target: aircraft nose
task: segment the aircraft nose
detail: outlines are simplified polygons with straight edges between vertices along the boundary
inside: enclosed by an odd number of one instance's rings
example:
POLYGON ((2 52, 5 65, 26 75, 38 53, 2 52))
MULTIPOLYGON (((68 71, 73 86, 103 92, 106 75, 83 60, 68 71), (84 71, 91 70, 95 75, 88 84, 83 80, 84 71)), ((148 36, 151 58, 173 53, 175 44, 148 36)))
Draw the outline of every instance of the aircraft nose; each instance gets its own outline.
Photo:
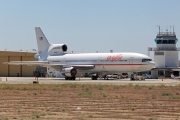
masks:
POLYGON ((151 68, 155 68, 155 62, 151 61, 149 65, 151 68))
POLYGON ((150 62, 144 66, 144 70, 147 71, 145 70, 150 70, 154 68, 155 68, 155 63, 151 61, 152 62, 150 62))

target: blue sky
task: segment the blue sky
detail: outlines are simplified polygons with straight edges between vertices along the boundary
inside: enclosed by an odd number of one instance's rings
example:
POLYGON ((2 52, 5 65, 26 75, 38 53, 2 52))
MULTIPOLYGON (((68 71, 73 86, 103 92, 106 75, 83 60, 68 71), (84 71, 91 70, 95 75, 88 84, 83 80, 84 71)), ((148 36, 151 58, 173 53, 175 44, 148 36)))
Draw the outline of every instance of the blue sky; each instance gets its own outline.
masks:
MULTIPOLYGON (((37 49, 34 27, 40 27, 43 31, 50 43, 65 43, 68 47, 68 51, 89 52, 109 52, 111 49, 115 52, 137 52, 147 54, 147 48, 156 46, 154 39, 158 31, 157 25, 161 25, 161 31, 165 31, 167 27, 170 31, 170 25, 174 25, 177 38, 180 38, 180 0, 0 0, 0 41, 1 45, 0 50, 28 50, 37 49)), ((180 42, 178 42, 176 47, 180 47, 180 42)))

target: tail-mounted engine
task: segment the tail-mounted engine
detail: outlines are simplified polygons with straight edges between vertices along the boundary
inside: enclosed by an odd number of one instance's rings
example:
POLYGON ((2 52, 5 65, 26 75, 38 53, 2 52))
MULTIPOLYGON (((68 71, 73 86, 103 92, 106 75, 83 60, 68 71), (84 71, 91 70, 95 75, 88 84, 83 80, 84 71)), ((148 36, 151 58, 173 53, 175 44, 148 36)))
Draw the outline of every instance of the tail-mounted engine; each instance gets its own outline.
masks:
POLYGON ((67 49, 67 45, 63 44, 51 44, 49 47, 48 51, 48 55, 50 55, 51 56, 64 54, 65 51, 66 53, 67 49))
POLYGON ((77 74, 77 70, 75 68, 71 67, 67 68, 63 68, 61 72, 62 75, 69 77, 73 77, 77 74))

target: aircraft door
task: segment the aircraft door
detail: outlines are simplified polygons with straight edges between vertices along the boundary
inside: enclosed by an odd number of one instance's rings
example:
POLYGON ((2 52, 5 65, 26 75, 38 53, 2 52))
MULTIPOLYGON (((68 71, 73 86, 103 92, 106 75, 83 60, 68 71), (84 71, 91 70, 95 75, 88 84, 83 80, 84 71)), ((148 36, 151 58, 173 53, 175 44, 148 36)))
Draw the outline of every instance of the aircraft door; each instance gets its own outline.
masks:
POLYGON ((129 64, 133 64, 133 59, 135 58, 131 57, 129 59, 129 64))
POLYGON ((105 71, 105 67, 101 57, 98 58, 98 63, 97 63, 100 71, 105 71))
POLYGON ((130 71, 133 71, 134 70, 134 66, 133 61, 134 63, 134 59, 135 58, 131 57, 129 59, 129 65, 130 71))

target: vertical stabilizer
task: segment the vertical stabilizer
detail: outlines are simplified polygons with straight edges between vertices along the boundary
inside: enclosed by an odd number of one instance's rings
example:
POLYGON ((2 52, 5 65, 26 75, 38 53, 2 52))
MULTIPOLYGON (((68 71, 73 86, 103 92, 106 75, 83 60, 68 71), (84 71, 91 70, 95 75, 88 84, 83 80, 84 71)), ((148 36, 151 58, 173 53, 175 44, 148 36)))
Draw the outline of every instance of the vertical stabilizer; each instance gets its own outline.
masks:
POLYGON ((42 31, 40 27, 35 27, 36 39, 37 40, 38 52, 40 56, 40 60, 46 60, 48 55, 48 50, 50 45, 48 41, 42 31))

